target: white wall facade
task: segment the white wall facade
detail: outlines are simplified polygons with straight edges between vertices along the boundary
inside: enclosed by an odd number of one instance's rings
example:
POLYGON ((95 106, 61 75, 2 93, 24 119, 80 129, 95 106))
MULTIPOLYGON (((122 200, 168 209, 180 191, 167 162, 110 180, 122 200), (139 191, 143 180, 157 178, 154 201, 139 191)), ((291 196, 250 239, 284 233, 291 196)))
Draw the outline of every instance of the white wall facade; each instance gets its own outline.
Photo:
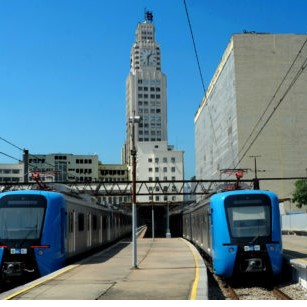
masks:
POLYGON ((20 163, 12 164, 0 164, 0 182, 5 183, 5 182, 10 183, 24 182, 24 165, 21 161, 20 163))
POLYGON ((36 171, 43 174, 46 173, 54 176, 54 180, 59 182, 62 181, 78 181, 83 182, 90 181, 98 181, 98 155, 77 155, 69 154, 58 153, 54 154, 49 154, 45 155, 39 154, 29 154, 29 171, 34 172, 36 171))
POLYGON ((167 183, 165 182, 160 184, 159 181, 168 181, 183 180, 184 176, 183 163, 183 151, 174 150, 172 146, 167 145, 167 142, 149 142, 145 143, 139 143, 137 147, 137 169, 136 171, 137 181, 153 181, 153 184, 146 183, 147 187, 144 186, 140 191, 142 193, 148 193, 148 189, 153 192, 153 196, 147 195, 137 197, 137 202, 149 202, 166 203, 171 201, 174 202, 183 201, 183 195, 154 195, 155 192, 159 193, 163 193, 163 189, 168 192, 172 191, 175 192, 180 190, 182 186, 182 183, 167 183))
MULTIPOLYGON (((254 179, 254 160, 253 156, 257 156, 258 177, 266 178, 299 177, 305 177, 307 164, 307 131, 306 127, 307 117, 307 75, 304 71, 296 81, 295 76, 300 70, 307 56, 306 35, 243 34, 239 34, 232 37, 196 115, 194 120, 195 128, 196 179, 218 179, 220 175, 220 170, 228 168, 242 168, 251 170, 244 175, 246 179, 254 179)), ((277 193, 280 198, 292 197, 293 187, 293 181, 276 180, 274 181, 262 181, 260 188, 269 189, 277 193)))

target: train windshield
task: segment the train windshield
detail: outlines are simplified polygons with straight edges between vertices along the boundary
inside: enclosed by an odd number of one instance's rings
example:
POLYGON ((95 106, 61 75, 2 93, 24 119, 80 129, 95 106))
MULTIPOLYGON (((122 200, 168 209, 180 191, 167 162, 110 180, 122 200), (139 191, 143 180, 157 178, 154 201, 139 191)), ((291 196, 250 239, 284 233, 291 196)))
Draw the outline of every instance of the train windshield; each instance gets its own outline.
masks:
POLYGON ((23 195, 9 195, 5 196, 0 199, 0 240, 31 240, 40 238, 45 213, 46 203, 46 198, 40 195, 23 195))
POLYGON ((256 194, 252 195, 244 195, 228 196, 225 202, 227 217, 230 233, 233 238, 245 238, 249 237, 255 240, 261 237, 266 237, 270 236, 271 232, 271 203, 269 198, 265 195, 259 195, 256 194))

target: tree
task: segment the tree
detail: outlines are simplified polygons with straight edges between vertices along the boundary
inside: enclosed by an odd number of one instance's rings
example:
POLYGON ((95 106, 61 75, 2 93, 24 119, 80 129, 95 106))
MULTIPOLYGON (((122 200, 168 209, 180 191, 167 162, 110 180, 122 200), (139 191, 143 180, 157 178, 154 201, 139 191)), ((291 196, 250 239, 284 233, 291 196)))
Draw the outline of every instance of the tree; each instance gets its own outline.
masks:
POLYGON ((300 179, 295 182, 295 190, 293 194, 293 202, 297 203, 297 207, 301 208, 304 204, 307 204, 307 179, 300 179))

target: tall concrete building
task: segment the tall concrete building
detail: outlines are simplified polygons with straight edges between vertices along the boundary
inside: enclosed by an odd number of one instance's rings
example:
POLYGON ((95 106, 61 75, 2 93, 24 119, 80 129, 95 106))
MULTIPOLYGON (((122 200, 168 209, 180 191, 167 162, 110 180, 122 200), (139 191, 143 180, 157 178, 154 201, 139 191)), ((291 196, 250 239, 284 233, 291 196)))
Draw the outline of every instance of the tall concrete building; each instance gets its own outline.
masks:
MULTIPOLYGON (((225 178, 221 173, 221 169, 232 168, 242 168, 250 170, 244 175, 247 180, 255 177, 255 158, 257 162, 257 177, 275 178, 296 177, 306 176, 307 160, 307 131, 306 127, 307 119, 307 75, 304 69, 307 57, 307 35, 283 35, 250 33, 233 35, 227 47, 194 119, 195 127, 195 145, 196 179, 216 179, 225 178)), ((273 190, 282 198, 288 198, 292 196, 293 186, 294 181, 277 180, 273 181, 261 181, 260 188, 273 190)))
POLYGON ((133 44, 130 57, 130 71, 126 83, 126 115, 127 135, 126 139, 129 143, 131 136, 131 130, 130 119, 135 116, 140 116, 140 120, 135 131, 135 141, 142 142, 167 141, 167 111, 166 76, 161 70, 161 59, 160 46, 155 40, 155 28, 153 22, 151 13, 146 12, 144 22, 138 23, 136 33, 136 42, 133 44))
MULTIPOLYGON (((161 70, 161 54, 160 47, 155 38, 155 30, 152 13, 147 11, 145 14, 145 21, 138 23, 136 31, 136 40, 132 47, 130 57, 130 71, 126 83, 126 140, 124 154, 124 161, 131 167, 132 163, 131 158, 131 152, 133 140, 137 151, 137 181, 170 180, 183 180, 184 176, 183 169, 183 151, 176 150, 168 144, 167 117, 167 87, 166 76, 161 70), (172 159, 173 166, 163 165, 163 160, 172 159), (155 166, 150 162, 158 161, 155 166), (157 170, 154 176, 154 170, 157 170)), ((141 197, 140 201, 151 201, 152 197, 141 197)), ((157 199, 157 201, 169 201, 172 199, 162 198, 157 199)))

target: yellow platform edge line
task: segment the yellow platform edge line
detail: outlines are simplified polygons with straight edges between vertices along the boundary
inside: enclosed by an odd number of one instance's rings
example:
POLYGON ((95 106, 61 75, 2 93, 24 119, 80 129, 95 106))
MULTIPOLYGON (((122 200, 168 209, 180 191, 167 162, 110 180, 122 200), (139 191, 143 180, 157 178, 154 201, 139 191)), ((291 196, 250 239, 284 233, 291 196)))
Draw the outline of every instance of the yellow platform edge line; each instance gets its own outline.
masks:
POLYGON ((57 277, 79 266, 81 264, 77 264, 75 265, 70 265, 69 267, 62 269, 57 273, 53 274, 53 273, 50 274, 51 276, 44 279, 38 282, 33 284, 28 287, 14 293, 2 299, 5 300, 10 300, 17 296, 30 290, 40 285, 57 277))
POLYGON ((196 300, 197 296, 197 292, 199 280, 199 274, 198 255, 195 251, 195 247, 190 243, 184 239, 181 238, 189 247, 192 253, 194 259, 195 265, 195 276, 193 284, 191 289, 190 296, 189 300, 196 300))

